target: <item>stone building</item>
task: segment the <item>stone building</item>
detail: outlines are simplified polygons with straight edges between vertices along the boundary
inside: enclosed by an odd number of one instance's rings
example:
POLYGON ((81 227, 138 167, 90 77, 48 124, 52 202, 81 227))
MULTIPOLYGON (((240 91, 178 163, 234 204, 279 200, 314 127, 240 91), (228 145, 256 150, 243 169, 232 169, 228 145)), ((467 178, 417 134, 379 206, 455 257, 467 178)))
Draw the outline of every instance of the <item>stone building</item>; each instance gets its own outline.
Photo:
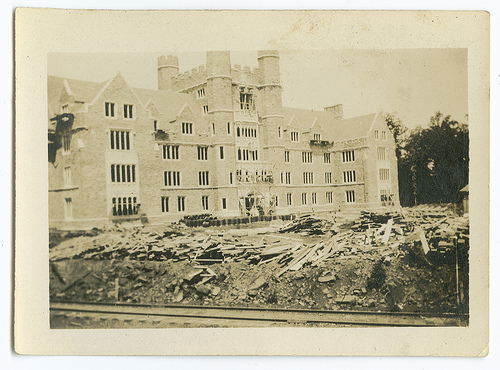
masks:
POLYGON ((206 65, 180 74, 178 60, 175 56, 159 57, 158 62, 158 91, 131 87, 119 72, 103 84, 48 76, 49 151, 49 227, 64 229, 86 229, 108 225, 114 222, 157 223, 176 221, 187 215, 212 214, 221 217, 330 211, 358 211, 399 205, 395 143, 383 117, 376 113, 343 120, 342 104, 316 111, 282 107, 279 56, 278 51, 258 51, 258 69, 231 65, 229 52, 208 52, 206 65))

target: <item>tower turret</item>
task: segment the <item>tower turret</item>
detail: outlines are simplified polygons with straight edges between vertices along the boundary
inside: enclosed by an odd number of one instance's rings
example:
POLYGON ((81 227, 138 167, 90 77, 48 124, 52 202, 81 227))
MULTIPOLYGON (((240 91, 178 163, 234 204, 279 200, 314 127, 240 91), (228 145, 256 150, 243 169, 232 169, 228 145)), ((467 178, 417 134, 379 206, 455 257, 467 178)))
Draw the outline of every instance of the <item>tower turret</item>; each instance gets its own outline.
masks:
POLYGON ((166 56, 160 56, 158 59, 158 90, 168 90, 172 91, 172 77, 178 74, 179 70, 178 61, 178 57, 170 55, 166 56))

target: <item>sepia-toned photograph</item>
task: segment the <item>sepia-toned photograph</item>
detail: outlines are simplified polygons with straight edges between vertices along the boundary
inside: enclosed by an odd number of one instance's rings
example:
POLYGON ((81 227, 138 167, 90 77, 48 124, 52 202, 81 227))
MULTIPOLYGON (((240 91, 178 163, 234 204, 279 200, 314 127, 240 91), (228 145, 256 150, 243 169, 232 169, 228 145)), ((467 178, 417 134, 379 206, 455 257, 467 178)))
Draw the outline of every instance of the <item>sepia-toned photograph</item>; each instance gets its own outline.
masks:
POLYGON ((488 264, 489 16, 483 12, 220 11, 78 11, 58 9, 20 9, 16 14, 16 212, 14 339, 16 352, 24 354, 83 355, 487 356, 488 352, 488 264))
POLYGON ((50 297, 50 328, 268 327, 273 326, 341 327, 402 326, 468 326, 469 293, 469 234, 468 201, 469 148, 466 49, 404 50, 280 51, 215 51, 174 54, 49 54, 47 70, 50 297))

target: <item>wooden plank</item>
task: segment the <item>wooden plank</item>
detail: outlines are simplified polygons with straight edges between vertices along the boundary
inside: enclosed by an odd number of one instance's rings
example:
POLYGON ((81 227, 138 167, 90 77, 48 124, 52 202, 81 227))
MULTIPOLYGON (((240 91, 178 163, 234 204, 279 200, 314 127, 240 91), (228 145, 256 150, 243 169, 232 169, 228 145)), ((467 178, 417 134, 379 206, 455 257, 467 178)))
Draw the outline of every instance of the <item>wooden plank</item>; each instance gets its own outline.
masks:
POLYGON ((383 244, 387 244, 391 233, 393 223, 393 219, 392 218, 387 222, 386 229, 384 236, 382 240, 383 244))

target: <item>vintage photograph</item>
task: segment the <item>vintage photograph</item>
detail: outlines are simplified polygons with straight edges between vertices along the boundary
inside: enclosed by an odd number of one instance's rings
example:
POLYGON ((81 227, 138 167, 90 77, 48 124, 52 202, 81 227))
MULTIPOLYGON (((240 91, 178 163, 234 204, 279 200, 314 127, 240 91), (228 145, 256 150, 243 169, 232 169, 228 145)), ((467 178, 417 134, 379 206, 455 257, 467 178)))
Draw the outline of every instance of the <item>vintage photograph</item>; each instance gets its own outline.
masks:
POLYGON ((250 50, 137 53, 90 53, 52 52, 47 54, 48 170, 48 247, 50 329, 302 327, 324 328, 375 327, 469 327, 469 163, 468 52, 467 48, 353 49, 330 50, 250 50))

